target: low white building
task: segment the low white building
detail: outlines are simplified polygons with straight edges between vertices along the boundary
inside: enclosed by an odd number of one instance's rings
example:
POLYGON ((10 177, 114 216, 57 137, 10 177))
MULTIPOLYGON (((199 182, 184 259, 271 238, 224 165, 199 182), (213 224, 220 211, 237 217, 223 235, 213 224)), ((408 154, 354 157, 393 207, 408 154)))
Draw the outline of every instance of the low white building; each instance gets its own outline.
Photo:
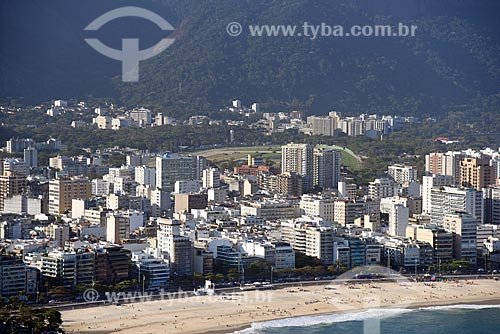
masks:
POLYGON ((174 193, 196 193, 200 191, 201 189, 201 183, 197 180, 182 180, 180 181, 176 181, 174 187, 174 193))
POLYGON ((226 189, 216 188, 212 188, 207 190, 208 201, 219 202, 221 202, 225 200, 227 196, 227 191, 226 189))
POLYGON ((258 242, 243 242, 242 247, 249 256, 253 256, 261 258, 270 263, 271 263, 274 269, 288 269, 295 268, 295 252, 290 244, 281 242, 268 242, 264 243, 258 242))

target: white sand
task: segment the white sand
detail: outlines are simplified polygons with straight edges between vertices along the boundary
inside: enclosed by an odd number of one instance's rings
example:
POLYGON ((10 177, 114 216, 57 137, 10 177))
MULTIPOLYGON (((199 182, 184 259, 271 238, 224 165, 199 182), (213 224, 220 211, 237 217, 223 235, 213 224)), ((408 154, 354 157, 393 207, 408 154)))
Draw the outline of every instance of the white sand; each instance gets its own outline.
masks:
POLYGON ((239 292, 224 296, 199 296, 179 299, 127 304, 120 306, 113 305, 72 310, 62 311, 65 330, 69 333, 204 333, 211 331, 230 332, 256 322, 297 316, 339 312, 350 312, 366 308, 389 307, 405 308, 436 305, 476 303, 492 303, 500 299, 500 282, 492 280, 478 280, 473 282, 445 283, 434 283, 432 287, 423 283, 383 283, 359 285, 354 288, 344 285, 339 285, 334 289, 325 289, 324 285, 288 288, 271 291, 257 291, 239 292))

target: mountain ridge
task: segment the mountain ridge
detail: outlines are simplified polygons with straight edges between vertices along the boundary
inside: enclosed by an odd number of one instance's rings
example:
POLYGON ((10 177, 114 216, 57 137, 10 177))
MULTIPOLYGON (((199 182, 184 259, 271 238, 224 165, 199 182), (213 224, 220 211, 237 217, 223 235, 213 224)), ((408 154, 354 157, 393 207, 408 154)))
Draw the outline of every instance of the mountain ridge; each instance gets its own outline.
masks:
MULTIPOLYGON (((500 87, 500 35, 497 20, 499 5, 493 1, 408 1, 308 1, 304 0, 286 1, 209 0, 201 2, 192 0, 156 0, 108 2, 88 1, 84 7, 70 0, 49 9, 61 18, 80 9, 81 18, 73 25, 70 19, 60 20, 72 35, 82 36, 80 26, 98 12, 122 4, 133 4, 154 10, 174 25, 176 42, 161 55, 140 63, 140 81, 136 83, 122 83, 119 78, 119 62, 109 60, 72 38, 77 53, 83 57, 77 70, 72 67, 74 56, 71 48, 64 49, 66 56, 60 67, 43 58, 62 83, 49 79, 50 85, 36 97, 48 98, 65 97, 72 93, 82 98, 88 95, 114 98, 128 106, 146 105, 179 117, 200 113, 215 115, 220 108, 236 97, 247 103, 260 102, 267 111, 283 108, 300 108, 311 113, 324 113, 331 109, 356 113, 377 112, 419 116, 424 115, 441 116, 458 109, 470 114, 483 107, 485 112, 498 112, 498 104, 483 101, 497 101, 500 87), (418 25, 416 38, 321 38, 313 41, 306 38, 252 37, 247 32, 237 37, 226 35, 226 25, 235 20, 245 27, 251 24, 301 24, 305 22, 350 25, 406 23, 418 25), (70 79, 64 78, 64 68, 70 68, 70 79)), ((19 93, 36 92, 36 79, 9 87, 16 72, 28 59, 20 59, 21 64, 0 67, 7 75, 0 82, 1 96, 24 95, 19 93)), ((146 33, 153 45, 159 34, 145 24, 136 34, 146 33)), ((13 63, 13 54, 0 51, 1 64, 13 63)), ((107 35, 109 40, 119 41, 120 30, 116 29, 107 35)), ((50 37, 51 28, 46 30, 41 39, 50 37)), ((34 66, 34 73, 39 74, 39 67, 34 66)))

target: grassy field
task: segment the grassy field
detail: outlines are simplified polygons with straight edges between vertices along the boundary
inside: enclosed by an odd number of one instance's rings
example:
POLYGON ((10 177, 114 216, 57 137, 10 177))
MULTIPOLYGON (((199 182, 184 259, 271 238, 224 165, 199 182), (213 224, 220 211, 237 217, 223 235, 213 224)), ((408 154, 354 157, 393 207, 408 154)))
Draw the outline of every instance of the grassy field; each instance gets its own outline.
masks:
POLYGON ((340 152, 341 156, 341 163, 342 165, 350 168, 351 169, 355 170, 360 168, 362 162, 361 158, 357 156, 354 152, 349 149, 348 148, 334 145, 320 145, 321 148, 328 148, 336 150, 340 152))
MULTIPOLYGON (((255 147, 230 147, 213 149, 195 152, 195 154, 203 156, 215 163, 228 163, 231 161, 240 161, 245 164, 246 164, 248 153, 258 158, 262 158, 264 161, 269 160, 273 162, 274 166, 279 167, 281 163, 281 146, 257 146, 255 147)), ((330 146, 322 145, 321 147, 334 149, 339 151, 341 154, 341 164, 352 169, 359 169, 362 160, 353 152, 346 148, 338 146, 330 146)))

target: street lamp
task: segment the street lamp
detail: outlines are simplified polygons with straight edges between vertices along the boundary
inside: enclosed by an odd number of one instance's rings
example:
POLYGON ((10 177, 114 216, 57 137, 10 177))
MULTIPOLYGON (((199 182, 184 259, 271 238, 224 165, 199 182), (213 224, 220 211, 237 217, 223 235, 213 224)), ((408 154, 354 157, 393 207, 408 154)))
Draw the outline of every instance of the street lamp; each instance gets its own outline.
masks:
POLYGON ((138 283, 140 287, 141 279, 141 266, 140 261, 137 265, 138 269, 138 283))

